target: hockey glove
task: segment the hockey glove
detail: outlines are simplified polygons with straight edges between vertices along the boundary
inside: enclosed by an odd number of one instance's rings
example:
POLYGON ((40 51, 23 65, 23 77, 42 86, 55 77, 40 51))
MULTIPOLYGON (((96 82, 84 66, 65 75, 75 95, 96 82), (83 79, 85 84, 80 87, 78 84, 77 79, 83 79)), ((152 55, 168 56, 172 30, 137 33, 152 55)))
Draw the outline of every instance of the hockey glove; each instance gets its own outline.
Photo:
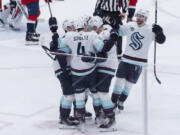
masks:
POLYGON ((162 31, 162 27, 156 24, 154 24, 152 28, 152 32, 153 32, 157 35, 161 33, 162 33, 163 29, 162 31))
POLYGON ((107 52, 111 50, 111 49, 115 44, 118 38, 118 33, 114 31, 112 31, 112 34, 111 32, 109 40, 104 40, 103 43, 104 41, 104 46, 102 50, 102 52, 106 53, 107 52))
POLYGON ((49 20, 49 26, 52 33, 58 32, 57 31, 58 27, 56 18, 54 17, 50 17, 49 20))
POLYGON ((49 44, 50 46, 50 51, 51 51, 53 52, 57 50, 57 44, 56 46, 52 40, 49 44))
POLYGON ((105 52, 99 52, 95 55, 97 55, 96 63, 101 63, 106 61, 108 56, 107 55, 105 52))
POLYGON ((110 33, 110 38, 115 41, 117 41, 118 37, 119 37, 118 30, 116 29, 112 29, 110 33))
POLYGON ((89 52, 89 54, 86 54, 81 57, 81 60, 84 62, 94 63, 96 60, 95 54, 93 52, 89 52))
POLYGON ((59 37, 59 34, 58 33, 54 33, 52 36, 52 41, 57 41, 59 37))
POLYGON ((50 43, 50 51, 56 51, 58 48, 58 40, 59 36, 58 33, 55 33, 54 35, 53 33, 52 40, 50 43))
POLYGON ((166 36, 164 35, 162 27, 156 24, 154 24, 152 30, 155 34, 155 39, 159 44, 163 44, 165 42, 166 38, 166 36))

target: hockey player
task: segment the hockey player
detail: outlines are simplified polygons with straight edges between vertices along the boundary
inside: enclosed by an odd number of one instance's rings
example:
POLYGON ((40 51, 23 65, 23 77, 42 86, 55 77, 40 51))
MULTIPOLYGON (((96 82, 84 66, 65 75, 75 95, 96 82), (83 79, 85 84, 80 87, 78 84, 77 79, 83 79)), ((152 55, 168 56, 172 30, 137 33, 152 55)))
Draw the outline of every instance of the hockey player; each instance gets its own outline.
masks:
POLYGON ((74 20, 72 19, 67 20, 69 19, 67 19, 63 21, 62 27, 65 33, 73 31, 75 31, 74 24, 74 20))
MULTIPOLYGON (((112 26, 113 28, 118 29, 120 24, 121 26, 122 24, 122 20, 125 19, 127 10, 128 10, 128 6, 129 0, 97 0, 96 6, 95 9, 94 15, 100 16, 103 20, 104 24, 108 24, 112 26)), ((120 59, 122 54, 122 38, 120 35, 117 41, 117 54, 118 59, 120 59)))
POLYGON ((85 89, 89 88, 91 90, 93 97, 94 104, 93 102, 93 104, 95 111, 99 109, 99 103, 95 88, 93 88, 95 84, 96 81, 95 76, 96 75, 95 68, 95 64, 93 63, 86 64, 88 63, 82 61, 81 59, 81 55, 82 56, 89 52, 95 52, 93 46, 97 45, 101 45, 101 42, 98 40, 97 35, 98 34, 92 33, 84 32, 84 27, 85 29, 84 22, 77 20, 76 23, 75 27, 78 31, 79 32, 69 33, 67 34, 65 39, 63 40, 62 41, 61 47, 62 49, 66 48, 67 50, 67 46, 63 47, 63 43, 64 45, 68 45, 72 55, 79 55, 77 56, 72 56, 71 64, 72 78, 73 87, 75 91, 76 109, 77 114, 76 115, 82 123, 83 122, 85 121, 85 89))
POLYGON ((91 18, 91 16, 85 15, 82 16, 78 18, 78 19, 84 22, 85 24, 85 31, 89 32, 87 31, 89 31, 88 24, 88 23, 91 18))
POLYGON ((23 15, 19 7, 19 5, 18 7, 16 1, 12 0, 9 1, 11 2, 5 5, 4 4, 4 9, 1 13, 0 11, 0 21, 1 25, 4 25, 5 27, 5 24, 10 25, 8 26, 14 30, 20 30, 22 27, 22 17, 23 15))
MULTIPOLYGON (((98 94, 100 98, 104 114, 105 114, 105 117, 103 121, 101 122, 100 127, 103 128, 108 128, 112 126, 114 124, 115 120, 115 114, 113 111, 113 105, 110 97, 109 96, 109 90, 112 78, 114 77, 115 73, 115 69, 117 69, 118 63, 115 45, 108 53, 102 53, 102 57, 106 58, 107 59, 106 61, 101 63, 97 63, 97 68, 96 80, 97 78, 96 88, 98 92, 98 94)), ((110 32, 112 28, 111 26, 107 25, 103 25, 102 19, 100 17, 96 16, 89 20, 88 26, 98 33, 99 37, 99 39, 105 42, 110 39, 110 32)), ((100 118, 101 121, 101 114, 97 114, 96 120, 100 118)))
POLYGON ((84 115, 85 117, 85 89, 89 88, 92 94, 93 100, 93 104, 95 112, 96 114, 101 108, 101 104, 96 89, 96 67, 95 62, 99 61, 94 57, 96 52, 103 52, 109 49, 105 48, 105 44, 99 39, 97 34, 94 32, 84 32, 84 22, 80 21, 77 21, 75 26, 78 31, 79 32, 69 33, 67 34, 65 39, 61 41, 60 42, 60 48, 68 53, 72 52, 71 53, 72 57, 71 63, 72 79, 72 85, 75 91, 75 96, 77 113, 76 115, 81 123, 85 123, 84 115))
MULTIPOLYGON (((75 128, 73 127, 79 124, 79 122, 72 118, 70 115, 72 103, 74 100, 74 91, 72 87, 72 80, 71 76, 70 63, 71 57, 64 55, 56 55, 55 60, 53 63, 54 71, 55 69, 55 74, 60 82, 63 94, 61 98, 60 106, 59 110, 60 114, 59 119, 60 117, 59 125, 60 123, 59 128, 75 128)), ((51 30, 53 34, 51 43, 50 44, 50 50, 54 52, 66 53, 64 51, 58 50, 58 40, 59 36, 57 32, 58 27, 57 24, 56 18, 52 17, 49 19, 49 23, 50 29, 51 30)), ((68 22, 72 22, 67 20, 67 21, 64 22, 62 28, 67 32, 73 31, 73 24, 68 22)), ((65 38, 66 34, 62 37, 65 38)))
MULTIPOLYGON (((166 38, 163 32, 163 30, 159 25, 155 24, 152 26, 147 25, 146 22, 150 13, 146 10, 141 9, 137 11, 136 16, 136 22, 129 23, 129 25, 122 25, 118 31, 118 35, 125 36, 127 36, 127 39, 126 48, 122 58, 122 60, 119 64, 118 69, 116 75, 117 79, 115 83, 112 95, 112 101, 115 105, 115 107, 118 107, 122 111, 124 107, 123 104, 126 100, 133 86, 137 82, 140 75, 141 74, 143 65, 146 65, 148 60, 147 60, 149 48, 153 40, 154 41, 155 40, 160 44, 164 43, 166 38)), ((113 34, 116 35, 116 32, 113 34)))
POLYGON ((136 5, 138 0, 129 0, 128 14, 127 17, 127 22, 129 22, 134 21, 131 19, 135 16, 134 15, 136 9, 136 5))
MULTIPOLYGON (((40 34, 36 33, 36 30, 38 22, 37 20, 40 15, 39 0, 21 0, 22 5, 26 5, 28 12, 28 20, 27 25, 26 40, 25 38, 26 42, 26 45, 38 45, 38 41, 39 41, 40 34)), ((45 0, 45 2, 50 2, 53 0, 45 0)))
MULTIPOLYGON (((62 25, 62 27, 65 32, 66 35, 68 31, 69 32, 73 32, 74 31, 75 33, 76 30, 74 26, 74 21, 76 20, 70 19, 69 20, 67 19, 65 20, 64 21, 62 25)), ((85 117, 86 119, 90 119, 92 116, 92 114, 86 110, 85 113, 85 117)), ((87 90, 85 93, 85 102, 87 102, 88 98, 89 91, 87 90)), ((73 102, 74 106, 74 115, 76 118, 75 114, 76 116, 76 108, 75 101, 73 102)), ((83 21, 86 22, 86 20, 82 17, 80 18, 82 22, 83 21)), ((68 57, 70 57, 69 55, 68 57)))

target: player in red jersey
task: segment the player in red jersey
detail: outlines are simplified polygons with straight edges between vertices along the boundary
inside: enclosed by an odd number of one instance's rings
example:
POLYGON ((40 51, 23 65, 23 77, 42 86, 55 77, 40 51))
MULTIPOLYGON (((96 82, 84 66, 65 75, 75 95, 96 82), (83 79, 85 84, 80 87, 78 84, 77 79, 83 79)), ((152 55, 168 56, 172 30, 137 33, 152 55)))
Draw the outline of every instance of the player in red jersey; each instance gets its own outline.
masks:
MULTIPOLYGON (((38 34, 36 33, 36 29, 38 22, 37 20, 40 14, 39 1, 41 0, 21 0, 22 5, 26 5, 26 6, 28 10, 28 20, 27 25, 26 40, 26 45, 38 45, 38 41, 39 41, 40 34, 38 34)), ((52 2, 52 0, 45 0, 45 2, 52 2)))

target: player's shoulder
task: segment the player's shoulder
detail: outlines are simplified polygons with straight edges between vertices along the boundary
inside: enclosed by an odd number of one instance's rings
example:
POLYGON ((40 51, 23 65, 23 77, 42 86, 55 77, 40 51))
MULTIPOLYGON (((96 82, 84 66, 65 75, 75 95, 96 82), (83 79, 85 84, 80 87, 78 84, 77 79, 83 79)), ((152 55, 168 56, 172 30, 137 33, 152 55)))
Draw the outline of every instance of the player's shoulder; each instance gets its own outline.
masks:
POLYGON ((137 28, 137 24, 134 22, 130 22, 123 25, 120 25, 120 30, 122 28, 123 29, 127 29, 128 30, 129 29, 133 31, 134 30, 137 28))
POLYGON ((145 28, 150 29, 152 29, 152 24, 145 24, 145 28))
POLYGON ((129 26, 135 26, 133 27, 137 26, 137 23, 132 21, 132 22, 125 23, 124 25, 129 26))
POLYGON ((143 31, 150 32, 151 34, 152 30, 152 24, 145 24, 143 28, 145 30, 143 31))
POLYGON ((67 39, 70 39, 78 35, 78 33, 76 32, 67 32, 64 37, 67 39))
POLYGON ((86 34, 92 35, 96 35, 98 34, 94 31, 90 31, 85 33, 88 33, 86 34))
POLYGON ((98 37, 98 35, 95 31, 91 31, 89 32, 85 32, 85 33, 90 39, 93 38, 91 39, 98 37))
POLYGON ((99 39, 102 40, 109 39, 111 30, 112 30, 112 27, 109 25, 103 25, 104 29, 99 35, 99 39))
POLYGON ((64 35, 67 36, 72 36, 77 35, 77 32, 71 31, 73 32, 68 32, 64 35))

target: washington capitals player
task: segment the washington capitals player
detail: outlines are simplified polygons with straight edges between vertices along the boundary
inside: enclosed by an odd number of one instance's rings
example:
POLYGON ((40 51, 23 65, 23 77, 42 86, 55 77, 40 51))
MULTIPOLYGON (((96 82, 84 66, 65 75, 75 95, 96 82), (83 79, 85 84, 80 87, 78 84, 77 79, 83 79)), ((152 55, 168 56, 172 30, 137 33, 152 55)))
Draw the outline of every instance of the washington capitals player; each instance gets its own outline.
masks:
MULTIPOLYGON (((112 126, 114 124, 115 120, 115 114, 113 111, 113 105, 110 97, 109 96, 109 90, 112 78, 114 77, 115 73, 115 69, 117 69, 118 64, 118 60, 116 56, 117 56, 116 51, 116 47, 114 46, 109 52, 102 54, 102 58, 103 57, 107 59, 105 62, 97 63, 97 67, 96 68, 97 72, 96 77, 97 81, 96 86, 97 91, 100 98, 104 114, 105 114, 105 116, 102 120, 101 117, 101 113, 97 114, 96 119, 100 119, 100 123, 102 124, 98 125, 102 128, 108 128, 112 126)), ((103 25, 103 22, 101 18, 97 16, 93 16, 89 21, 88 26, 98 33, 98 35, 99 39, 105 42, 110 39, 110 32, 112 28, 110 25, 103 25)))
MULTIPOLYGON (((148 53, 151 43, 155 40, 160 44, 164 43, 166 38, 163 32, 163 29, 158 25, 154 24, 153 27, 151 24, 150 26, 146 24, 147 18, 148 20, 149 11, 141 9, 137 11, 136 16, 136 23, 134 22, 128 24, 130 25, 124 25, 120 27, 118 31, 118 35, 125 36, 127 36, 127 39, 126 48, 121 61, 118 67, 118 70, 116 75, 117 79, 115 83, 115 84, 112 96, 112 102, 121 110, 123 110, 123 104, 124 102, 127 98, 133 86, 137 82, 140 75, 142 71, 142 67, 147 64, 148 53)), ((115 32, 114 35, 116 35, 115 32)))
POLYGON ((136 7, 136 3, 137 5, 138 0, 129 0, 128 13, 127 18, 127 22, 130 22, 134 20, 132 20, 133 18, 135 13, 136 7))
MULTIPOLYGON (((26 45, 38 45, 38 41, 39 41, 40 34, 37 34, 36 32, 36 28, 38 23, 37 18, 39 17, 40 13, 39 0, 21 0, 22 5, 26 5, 26 6, 28 10, 28 20, 27 25, 26 40, 25 38, 26 42, 26 45)), ((45 0, 45 2, 50 2, 53 0, 45 0)))

